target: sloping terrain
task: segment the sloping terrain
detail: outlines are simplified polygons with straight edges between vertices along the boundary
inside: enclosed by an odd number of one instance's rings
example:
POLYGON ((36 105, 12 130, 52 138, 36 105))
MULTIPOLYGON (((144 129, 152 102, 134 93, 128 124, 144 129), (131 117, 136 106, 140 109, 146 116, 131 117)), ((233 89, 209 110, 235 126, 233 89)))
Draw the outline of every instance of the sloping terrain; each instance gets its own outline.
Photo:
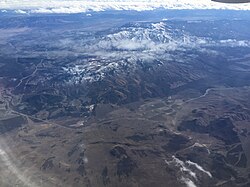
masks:
POLYGON ((213 17, 173 18, 165 20, 142 13, 135 20, 134 13, 127 12, 123 14, 97 14, 90 18, 82 15, 62 16, 55 15, 41 16, 28 16, 5 15, 6 20, 0 28, 2 32, 0 44, 1 53, 0 64, 0 162, 0 186, 85 186, 177 186, 195 186, 246 187, 250 185, 249 161, 250 157, 249 145, 250 95, 250 40, 249 31, 250 19, 213 19, 213 17), (103 16, 108 20, 105 24, 97 26, 92 23, 102 23, 103 16))

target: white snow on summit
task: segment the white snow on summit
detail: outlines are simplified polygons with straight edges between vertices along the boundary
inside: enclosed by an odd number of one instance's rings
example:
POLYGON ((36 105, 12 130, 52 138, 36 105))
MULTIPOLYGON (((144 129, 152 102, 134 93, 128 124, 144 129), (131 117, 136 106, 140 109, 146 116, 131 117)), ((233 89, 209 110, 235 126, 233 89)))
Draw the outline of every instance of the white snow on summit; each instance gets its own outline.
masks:
MULTIPOLYGON (((150 64, 157 62, 160 67, 162 62, 170 62, 174 60, 175 62, 185 63, 189 57, 194 58, 194 55, 188 56, 185 51, 198 51, 204 54, 217 55, 219 53, 211 49, 213 46, 224 47, 250 47, 249 41, 239 41, 231 39, 215 41, 211 38, 195 36, 180 29, 171 28, 167 22, 155 22, 153 23, 136 23, 113 30, 100 37, 91 40, 91 42, 84 42, 80 40, 71 39, 60 40, 55 44, 54 48, 58 47, 86 55, 94 56, 93 59, 85 59, 72 66, 65 67, 64 70, 73 76, 72 82, 76 83, 85 82, 92 82, 102 80, 108 72, 120 73, 127 68, 131 71, 137 68, 138 62, 150 64), (174 55, 177 51, 179 55, 174 55)), ((210 176, 212 176, 202 168, 190 162, 189 165, 193 165, 197 169, 210 176)), ((195 144, 194 146, 205 146, 203 145, 195 144)))
POLYGON ((0 10, 13 10, 24 11, 28 13, 79 13, 93 11, 118 10, 137 10, 135 11, 153 10, 158 8, 171 9, 220 9, 243 10, 250 10, 250 3, 240 4, 226 4, 214 2, 210 0, 134 0, 136 1, 128 0, 74 0, 13 0, 0 0, 0 10))

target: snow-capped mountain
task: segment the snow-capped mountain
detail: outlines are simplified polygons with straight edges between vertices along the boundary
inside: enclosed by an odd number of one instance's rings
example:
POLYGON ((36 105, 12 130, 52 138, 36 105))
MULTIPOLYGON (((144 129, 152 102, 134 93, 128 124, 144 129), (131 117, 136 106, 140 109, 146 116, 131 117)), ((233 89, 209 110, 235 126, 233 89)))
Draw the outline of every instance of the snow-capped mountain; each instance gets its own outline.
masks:
POLYGON ((102 80, 108 73, 112 72, 116 74, 129 70, 131 72, 146 65, 154 65, 158 66, 169 63, 172 61, 183 63, 187 63, 189 56, 189 52, 193 59, 194 57, 194 53, 209 54, 217 55, 217 51, 211 50, 211 46, 222 46, 249 47, 250 43, 247 41, 238 41, 230 39, 226 40, 220 40, 216 41, 209 37, 196 36, 180 28, 174 28, 166 22, 141 22, 127 24, 119 28, 112 29, 103 35, 96 34, 95 37, 85 43, 80 40, 79 41, 71 42, 71 47, 80 51, 80 53, 91 57, 65 67, 64 70, 73 76, 70 82, 78 83, 87 81, 90 82, 102 80))
POLYGON ((78 46, 74 47, 80 49, 84 55, 92 55, 91 59, 86 59, 75 64, 73 66, 65 67, 64 70, 73 76, 71 82, 77 83, 84 81, 90 82, 100 80, 105 77, 106 73, 113 72, 118 73, 128 69, 132 72, 135 69, 146 64, 152 64, 157 65, 156 60, 160 65, 162 61, 166 62, 174 59, 181 62, 186 59, 181 54, 189 50, 202 50, 202 47, 209 44, 209 39, 204 37, 199 37, 193 36, 185 31, 168 26, 166 22, 159 22, 155 23, 137 23, 124 25, 123 27, 111 30, 108 34, 101 36, 96 36, 96 38, 91 40, 82 46, 80 40, 78 46), (172 53, 178 52, 178 57, 172 53))
POLYGON ((137 54, 142 52, 153 53, 164 53, 168 51, 178 50, 182 50, 186 47, 190 48, 199 45, 206 44, 207 42, 205 38, 193 36, 179 29, 173 29, 164 22, 157 23, 137 23, 129 25, 126 25, 120 28, 115 29, 105 36, 98 38, 95 42, 91 41, 91 43, 85 46, 85 51, 89 51, 89 52, 105 50, 106 51, 117 52, 136 51, 137 54))

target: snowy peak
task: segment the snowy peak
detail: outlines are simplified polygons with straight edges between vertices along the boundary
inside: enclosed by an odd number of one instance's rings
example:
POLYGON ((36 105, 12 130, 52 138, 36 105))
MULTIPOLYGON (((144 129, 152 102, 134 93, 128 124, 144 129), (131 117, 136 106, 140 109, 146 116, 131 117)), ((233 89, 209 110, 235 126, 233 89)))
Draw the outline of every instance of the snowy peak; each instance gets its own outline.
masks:
POLYGON ((102 49, 106 51, 133 51, 149 53, 160 53, 164 54, 167 51, 182 50, 187 47, 189 48, 196 47, 199 45, 206 43, 205 39, 196 37, 189 34, 181 30, 177 29, 170 28, 165 22, 151 23, 147 23, 137 23, 129 25, 126 25, 122 28, 116 29, 108 35, 101 38, 95 46, 98 46, 98 49, 102 49))

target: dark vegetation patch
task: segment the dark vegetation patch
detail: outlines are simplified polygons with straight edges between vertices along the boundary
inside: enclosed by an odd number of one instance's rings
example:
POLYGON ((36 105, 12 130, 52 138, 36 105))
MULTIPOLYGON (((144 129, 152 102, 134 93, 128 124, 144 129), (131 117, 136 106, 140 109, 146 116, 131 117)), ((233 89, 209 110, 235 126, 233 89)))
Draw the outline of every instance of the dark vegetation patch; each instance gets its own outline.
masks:
POLYGON ((110 154, 118 159, 119 159, 117 165, 117 174, 120 178, 122 176, 126 176, 128 177, 129 175, 137 166, 136 162, 132 160, 126 152, 126 150, 120 146, 115 146, 110 152, 110 154))
POLYGON ((147 157, 148 156, 146 152, 146 150, 140 150, 132 149, 131 152, 135 155, 137 155, 142 158, 143 157, 147 157))
POLYGON ((84 164, 80 164, 77 169, 77 172, 80 174, 78 175, 84 176, 86 173, 84 164))
POLYGON ((110 152, 111 155, 117 158, 122 158, 123 156, 127 156, 126 150, 122 147, 118 146, 115 146, 110 152))
POLYGON ((110 180, 108 174, 108 169, 106 165, 102 171, 102 179, 103 183, 105 186, 109 184, 110 182, 110 180))
POLYGON ((237 176, 237 172, 231 168, 231 167, 227 165, 225 161, 225 157, 223 155, 219 154, 213 154, 210 156, 212 159, 212 166, 211 164, 212 171, 212 175, 221 180, 229 180, 233 177, 236 178, 237 176))
POLYGON ((188 121, 184 121, 179 125, 178 130, 181 131, 188 131, 199 133, 204 133, 208 134, 213 137, 224 142, 225 144, 229 145, 240 142, 237 132, 234 131, 234 126, 230 118, 219 118, 215 120, 210 122, 207 126, 202 126, 197 119, 192 120, 188 121))
POLYGON ((118 161, 117 166, 117 173, 119 177, 123 175, 126 175, 128 177, 131 172, 137 167, 137 164, 129 157, 126 157, 122 158, 122 159, 118 161))
POLYGON ((168 152, 175 152, 180 150, 186 147, 190 146, 190 140, 184 136, 180 135, 172 135, 171 139, 169 141, 166 145, 162 146, 163 149, 168 152))
POLYGON ((25 71, 25 70, 24 66, 18 63, 16 63, 16 59, 14 58, 10 58, 2 57, 1 55, 0 62, 4 63, 4 64, 0 69, 0 75, 6 77, 12 78, 17 77, 21 78, 22 76, 22 74, 21 73, 25 71))
POLYGON ((242 153, 239 161, 236 165, 237 167, 246 168, 247 166, 247 158, 245 154, 243 152, 243 155, 242 153))
POLYGON ((132 135, 134 136, 130 136, 126 137, 126 138, 131 140, 137 142, 148 140, 148 137, 146 136, 136 135, 132 135))
POLYGON ((17 116, 17 117, 10 118, 8 119, 0 120, 0 134, 5 133, 18 128, 22 127, 22 124, 23 126, 26 122, 27 124, 27 121, 25 117, 21 116, 17 116))
POLYGON ((79 146, 77 145, 75 145, 68 153, 68 157, 71 157, 75 152, 79 150, 79 146))
POLYGON ((37 95, 28 96, 24 96, 22 100, 23 100, 24 103, 28 103, 27 104, 30 108, 34 110, 27 110, 33 113, 36 112, 37 112, 50 106, 60 105, 63 99, 63 97, 58 95, 44 94, 35 94, 37 95))
POLYGON ((47 159, 46 159, 43 164, 42 163, 41 169, 44 170, 52 169, 54 167, 53 160, 55 157, 51 157, 47 159))
POLYGON ((240 164, 239 165, 238 167, 242 166, 242 163, 244 168, 246 166, 246 162, 244 162, 244 158, 246 158, 241 144, 239 145, 238 145, 230 150, 230 151, 227 152, 226 159, 227 163, 232 164, 230 165, 235 165, 238 164, 236 165, 240 164), (242 157, 243 155, 243 159, 242 157))
POLYGON ((60 135, 54 132, 39 132, 41 133, 37 133, 36 136, 39 137, 44 137, 45 138, 46 137, 54 138, 58 137, 56 138, 60 137, 60 135))

